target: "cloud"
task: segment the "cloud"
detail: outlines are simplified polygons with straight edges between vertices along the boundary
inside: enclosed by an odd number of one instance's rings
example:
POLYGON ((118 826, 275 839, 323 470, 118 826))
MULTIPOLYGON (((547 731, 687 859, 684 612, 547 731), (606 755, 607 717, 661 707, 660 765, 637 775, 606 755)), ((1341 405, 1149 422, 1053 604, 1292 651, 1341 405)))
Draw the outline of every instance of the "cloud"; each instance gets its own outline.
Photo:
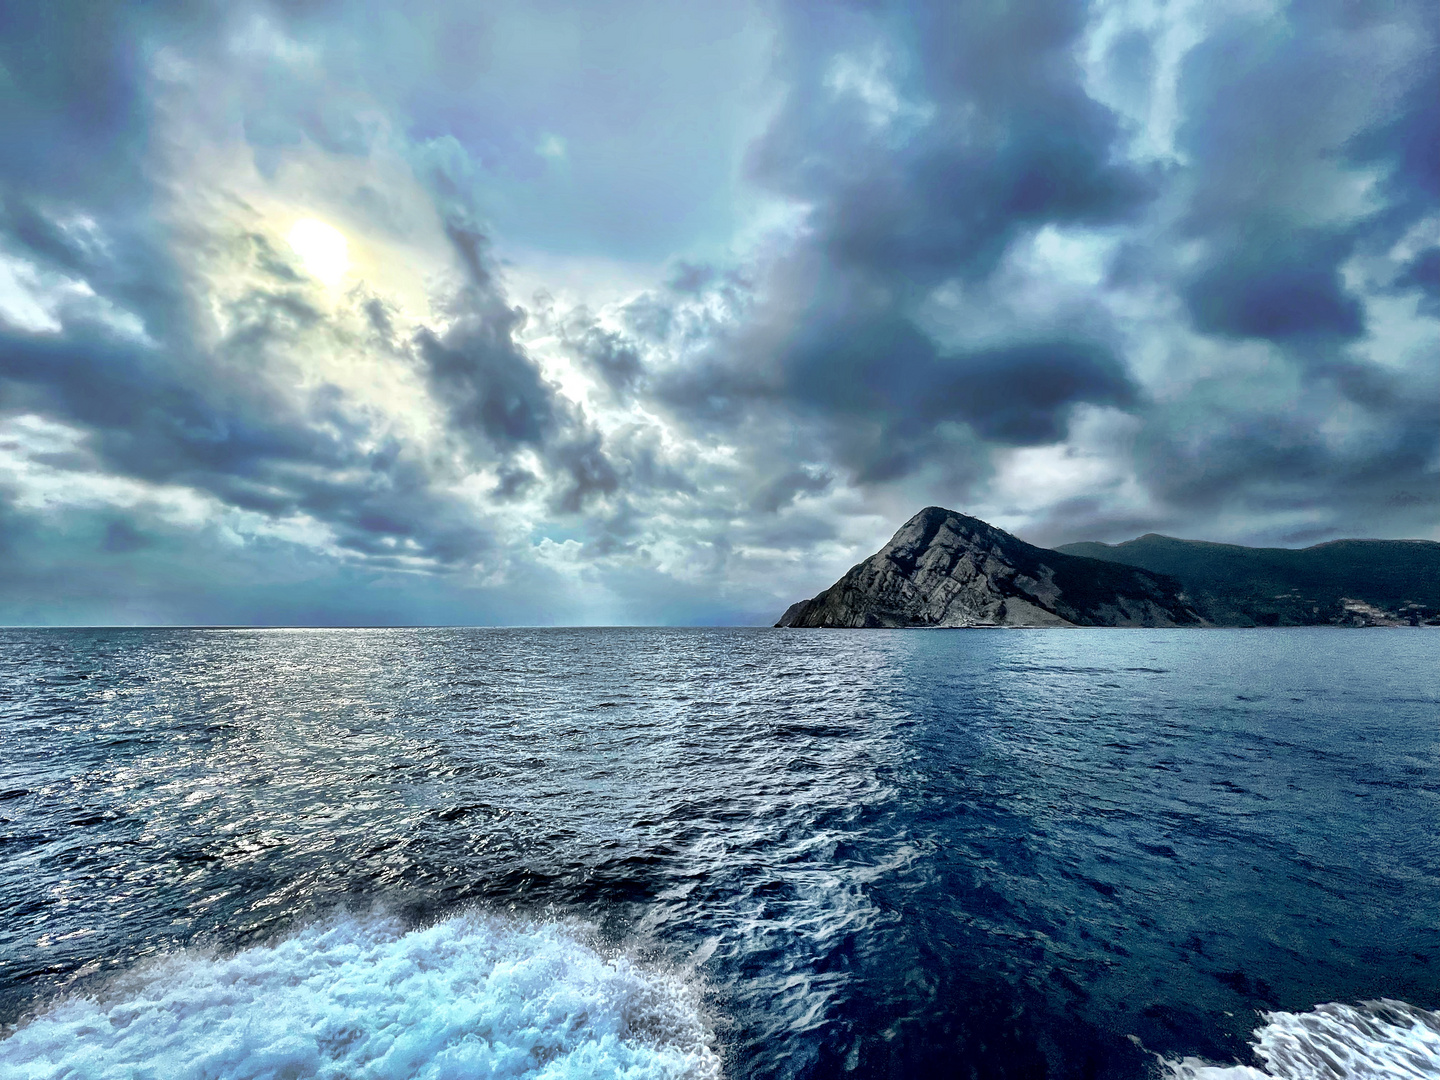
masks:
MULTIPOLYGON (((1116 155, 1119 126, 1112 113, 1086 95, 1072 52, 1084 25, 1072 5, 1031 5, 960 14, 952 5, 913 4, 889 13, 803 5, 787 6, 784 64, 793 77, 785 104, 751 152, 751 174, 758 183, 809 208, 796 243, 761 268, 755 309, 740 325, 719 335, 690 363, 655 379, 658 397, 689 422, 744 424, 756 409, 782 409, 820 425, 819 437, 852 481, 864 484, 894 480, 920 471, 954 436, 946 425, 965 424, 981 439, 1008 446, 1063 438, 1070 408, 1080 402, 1130 406, 1136 389, 1105 334, 1045 325, 1028 312, 984 334, 937 340, 923 310, 937 289, 952 286, 984 292, 1013 244, 1053 224, 1103 226, 1133 220, 1152 198, 1150 179, 1116 155), (1001 63, 995 42, 1006 43, 1001 63)), ((704 291, 704 278, 693 273, 671 285, 674 295, 704 291)))
POLYGON ((810 224, 826 258, 865 274, 894 275, 897 288, 988 273, 1016 235, 1047 222, 1102 222, 1126 219, 1150 196, 1146 178, 1111 152, 1119 130, 1114 114, 1086 95, 1073 51, 1084 25, 1080 9, 1068 4, 1031 3, 978 10, 920 2, 886 15, 862 16, 840 9, 796 4, 788 10, 790 60, 797 74, 784 108, 752 152, 752 171, 760 182, 812 205, 810 224), (826 53, 877 40, 915 42, 905 71, 897 71, 889 92, 920 110, 918 119, 895 133, 893 120, 875 131, 849 95, 835 95, 826 53))
POLYGON ((1005 5, 769 3, 714 11, 613 0, 600 5, 432 5, 417 14, 384 4, 95 6, 82 18, 33 5, 0 30, 0 88, 13 151, 0 168, 1 541, 8 546, 0 613, 41 619, 48 588, 67 617, 459 619, 535 619, 766 619, 772 606, 825 584, 921 504, 948 503, 1045 540, 1118 539, 1149 528, 1238 540, 1312 539, 1357 532, 1432 536, 1437 528, 1440 204, 1440 54, 1425 4, 1077 5, 1040 0, 1005 5), (346 247, 322 281, 285 239, 300 221, 322 221, 346 247))
POLYGON ((1197 328, 1203 333, 1277 340, 1330 338, 1353 339, 1364 333, 1363 306, 1345 287, 1339 268, 1354 246, 1350 237, 1285 230, 1276 235, 1254 231, 1210 257, 1183 286, 1183 294, 1197 328))
POLYGON ((575 356, 593 368, 612 389, 620 394, 631 390, 644 373, 644 364, 639 346, 620 332, 602 327, 582 308, 571 314, 562 330, 566 348, 575 356))
POLYGON ((544 381, 537 367, 515 347, 509 333, 520 317, 519 312, 507 311, 489 319, 475 314, 462 315, 440 338, 430 329, 421 330, 415 342, 435 394, 445 403, 460 434, 485 440, 501 450, 545 444, 558 422, 553 391, 544 381))
POLYGON ((1394 283, 1397 289, 1417 289, 1423 294, 1422 307, 1426 314, 1440 320, 1440 246, 1426 249, 1418 254, 1404 266, 1394 283))
POLYGON ((754 509, 767 513, 773 513, 794 503, 798 497, 821 494, 829 490, 834 480, 834 476, 821 466, 802 464, 798 467, 789 469, 762 484, 753 500, 754 509))

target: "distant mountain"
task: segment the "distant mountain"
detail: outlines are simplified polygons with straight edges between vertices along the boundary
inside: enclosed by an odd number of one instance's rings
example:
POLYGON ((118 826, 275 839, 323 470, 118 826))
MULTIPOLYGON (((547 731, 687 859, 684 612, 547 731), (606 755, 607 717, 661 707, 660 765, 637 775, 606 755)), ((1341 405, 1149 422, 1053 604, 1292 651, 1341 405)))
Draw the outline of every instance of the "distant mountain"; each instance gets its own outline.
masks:
POLYGON ((850 570, 837 583, 815 597, 792 605, 776 625, 797 627, 1125 626, 1168 626, 1201 625, 1201 616, 1181 595, 1181 583, 1160 573, 1035 547, 980 520, 938 507, 927 507, 907 522, 881 550, 850 570))
POLYGON ((1089 542, 1068 544, 1055 551, 1140 568, 1173 577, 1183 583, 1185 593, 1208 622, 1225 626, 1362 625, 1440 625, 1440 543, 1416 540, 1341 540, 1301 549, 1262 548, 1184 540, 1151 534, 1117 545, 1089 542))

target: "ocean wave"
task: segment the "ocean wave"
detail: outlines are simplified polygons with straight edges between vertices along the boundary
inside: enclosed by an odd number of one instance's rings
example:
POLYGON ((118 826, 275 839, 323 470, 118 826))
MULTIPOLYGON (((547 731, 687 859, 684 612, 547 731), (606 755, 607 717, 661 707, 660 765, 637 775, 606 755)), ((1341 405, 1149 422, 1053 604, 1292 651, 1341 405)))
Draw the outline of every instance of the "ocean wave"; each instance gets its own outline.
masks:
POLYGON ((683 978, 621 957, 604 957, 566 925, 521 923, 471 914, 410 931, 392 920, 342 920, 310 927, 285 940, 222 958, 190 951, 170 955, 90 996, 56 1002, 0 1043, 0 1075, 9 1080, 53 1078, 336 1078, 447 1080, 478 1077, 535 1080, 612 1077, 641 1080, 713 1080, 722 1070, 695 988, 683 978))
POLYGON ((1266 1012, 1265 1025, 1257 1030, 1251 1044, 1264 1067, 1212 1065, 1194 1058, 1163 1062, 1171 1080, 1433 1080, 1440 1075, 1440 1012, 1428 1011, 1397 1000, 1366 1001, 1356 1006, 1332 1003, 1321 1005, 1306 1013, 1266 1012))

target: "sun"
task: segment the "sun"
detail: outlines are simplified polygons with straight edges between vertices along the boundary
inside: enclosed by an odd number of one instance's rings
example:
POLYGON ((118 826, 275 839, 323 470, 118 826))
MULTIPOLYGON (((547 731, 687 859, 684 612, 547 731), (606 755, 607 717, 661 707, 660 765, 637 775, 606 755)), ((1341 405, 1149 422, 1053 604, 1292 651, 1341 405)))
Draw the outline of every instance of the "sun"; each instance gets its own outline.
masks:
POLYGON ((347 240, 341 232, 324 222, 309 217, 297 221, 287 235, 288 242, 300 258, 308 274, 332 288, 338 285, 350 266, 347 240))

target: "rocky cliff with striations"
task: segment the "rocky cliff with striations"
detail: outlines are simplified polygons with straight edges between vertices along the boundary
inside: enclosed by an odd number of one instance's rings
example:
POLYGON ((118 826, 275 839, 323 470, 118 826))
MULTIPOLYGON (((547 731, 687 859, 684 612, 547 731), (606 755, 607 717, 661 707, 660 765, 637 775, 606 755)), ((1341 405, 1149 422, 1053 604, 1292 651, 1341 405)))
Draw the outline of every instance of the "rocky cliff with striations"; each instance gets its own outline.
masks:
POLYGON ((880 551, 851 569, 837 583, 815 597, 792 605, 776 625, 792 627, 1157 626, 1204 625, 1175 579, 1137 568, 1038 548, 980 520, 937 507, 928 507, 908 521, 880 551))

